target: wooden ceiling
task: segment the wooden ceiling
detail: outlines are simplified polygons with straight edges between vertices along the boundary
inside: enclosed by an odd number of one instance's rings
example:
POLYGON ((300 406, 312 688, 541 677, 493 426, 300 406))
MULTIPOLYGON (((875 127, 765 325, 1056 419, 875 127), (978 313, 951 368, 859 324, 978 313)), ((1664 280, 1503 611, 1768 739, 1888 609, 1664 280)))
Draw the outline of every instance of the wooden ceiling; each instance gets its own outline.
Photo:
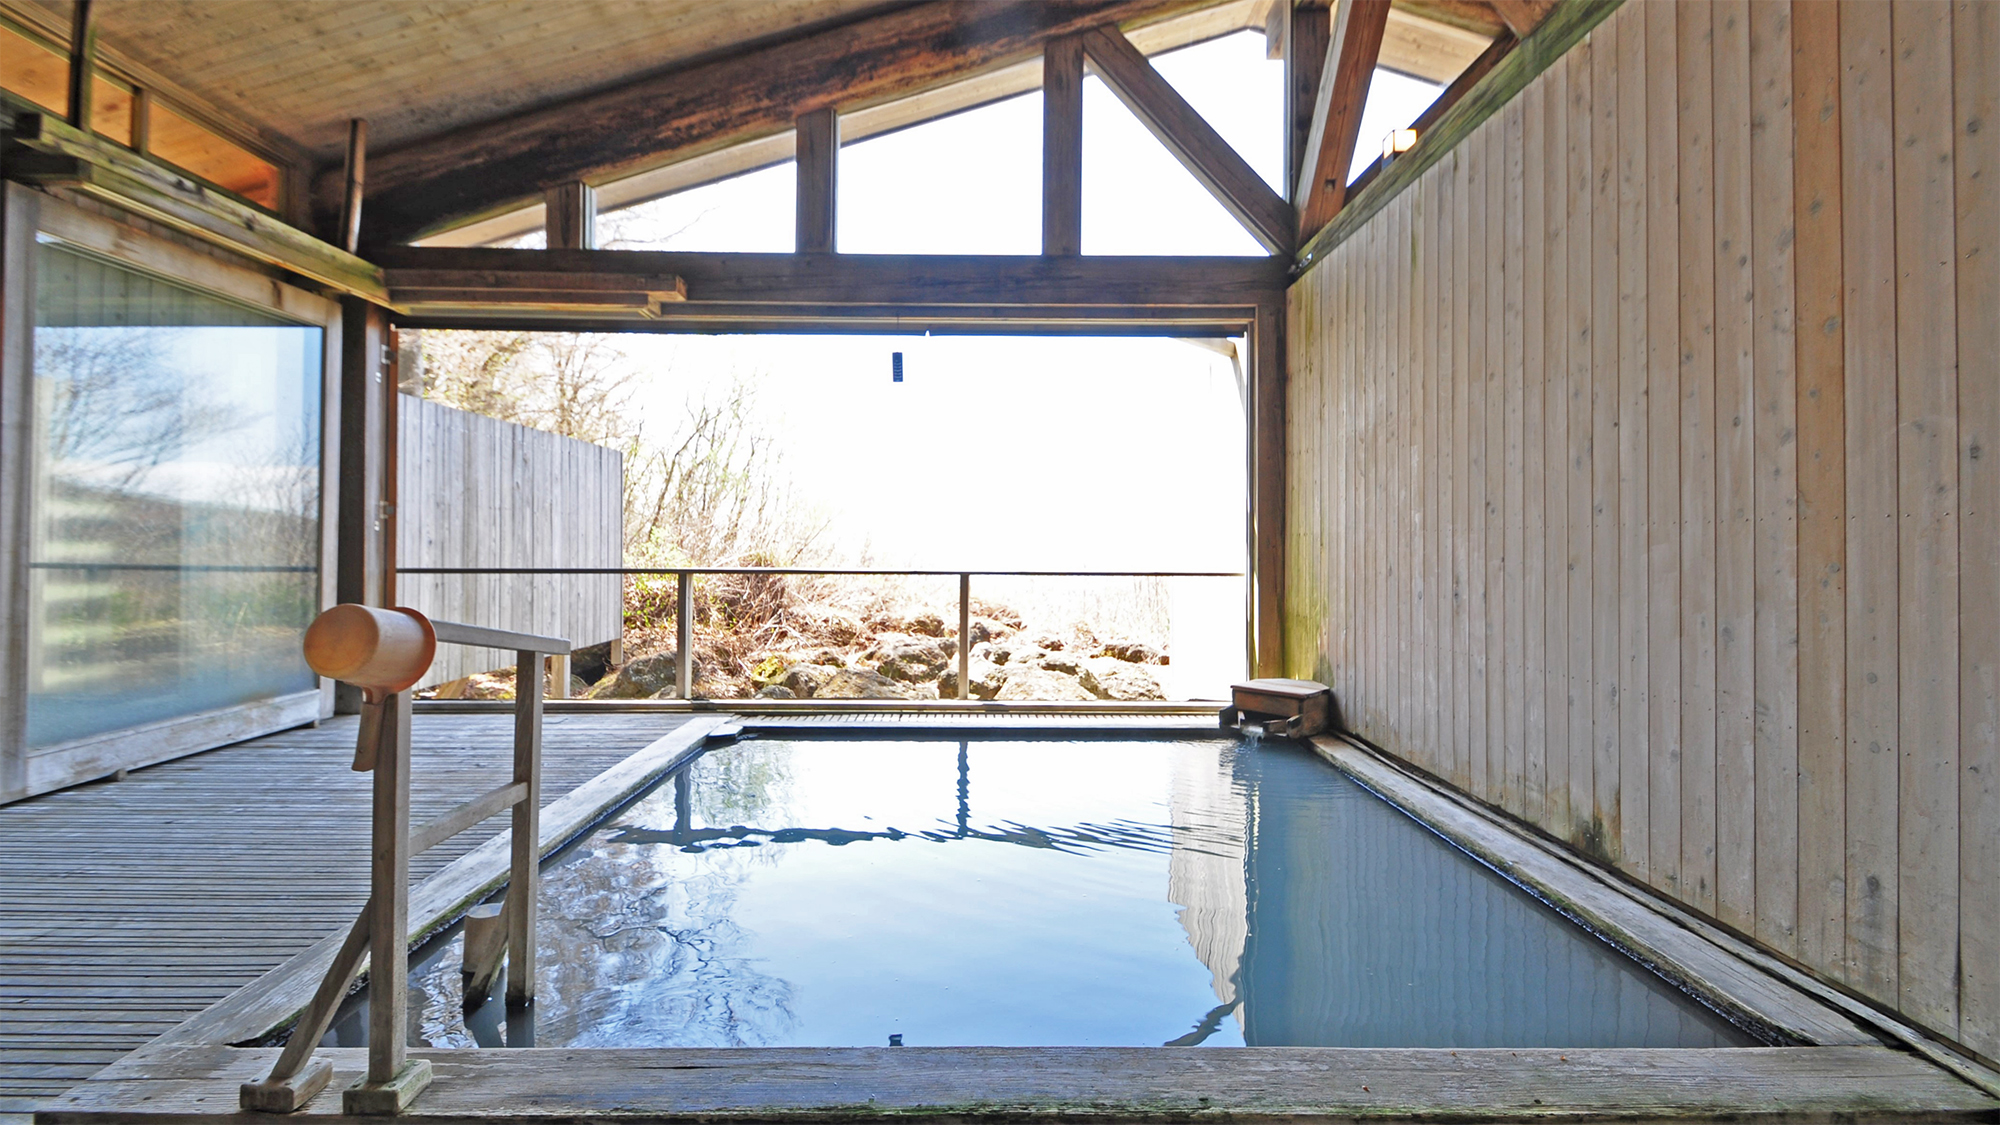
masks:
MULTIPOLYGON (((291 139, 322 162, 340 158, 349 117, 367 118, 373 144, 389 147, 580 95, 770 40, 808 32, 908 4, 901 0, 337 0, 97 0, 100 44, 192 90, 222 112, 291 139)), ((70 0, 17 0, 42 10, 43 20, 67 25, 70 0)))
MULTIPOLYGON (((96 0, 100 60, 178 103, 235 126, 312 181, 313 223, 325 230, 338 207, 348 120, 366 118, 369 146, 364 241, 382 244, 528 216, 545 189, 577 180, 592 184, 613 206, 789 156, 790 131, 798 113, 824 106, 838 107, 849 140, 1040 86, 1041 46, 1051 38, 1114 22, 1147 54, 1249 27, 1263 27, 1277 57, 1286 25, 1281 4, 1326 7, 1326 0, 131 0, 96 0)), ((1556 0, 1391 0, 1378 65, 1438 82, 1458 73, 1528 11, 1556 0)), ((0 0, 0 10, 58 42, 66 38, 73 0, 0 0)))

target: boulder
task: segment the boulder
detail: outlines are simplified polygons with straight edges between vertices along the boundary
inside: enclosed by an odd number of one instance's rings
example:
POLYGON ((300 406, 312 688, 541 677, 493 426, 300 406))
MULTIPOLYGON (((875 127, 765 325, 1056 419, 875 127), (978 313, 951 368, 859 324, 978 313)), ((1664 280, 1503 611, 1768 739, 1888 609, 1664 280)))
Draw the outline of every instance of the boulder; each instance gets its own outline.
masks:
POLYGON ((1079 676, 1087 670, 1085 658, 1073 652, 1051 652, 1041 657, 1038 663, 1042 668, 1072 676, 1079 676))
POLYGON ((770 684, 759 689, 755 694, 755 698, 772 699, 794 699, 798 696, 790 689, 781 684, 770 684))
POLYGON ((833 665, 815 663, 795 665, 786 671, 779 683, 793 693, 795 698, 813 698, 817 696, 820 686, 841 668, 833 665))
POLYGON ((1135 641, 1111 641, 1103 646, 1103 655, 1125 662, 1141 664, 1150 664, 1165 663, 1160 650, 1143 642, 1135 641))
MULTIPOLYGON (((975 657, 969 664, 970 697, 982 700, 993 700, 1007 680, 1007 671, 993 664, 975 657)), ((958 697, 957 671, 954 665, 946 669, 937 681, 936 689, 940 698, 953 699, 958 697)))
POLYGON ((634 659, 591 687, 586 697, 593 699, 640 699, 658 696, 663 691, 675 687, 677 654, 672 651, 634 659))
POLYGON ((907 699, 922 698, 921 693, 914 688, 865 669, 843 669, 833 671, 820 682, 814 697, 834 699, 907 699))
POLYGON ((908 619, 905 631, 915 634, 932 637, 941 637, 945 635, 947 628, 945 621, 939 614, 929 611, 924 611, 908 619))
POLYGON ((1041 668, 1023 668, 1017 671, 1009 670, 1005 683, 995 697, 999 701, 1083 701, 1098 698, 1075 677, 1041 668))
POLYGON ((1001 642, 997 641, 990 644, 985 655, 994 664, 1027 666, 1039 664, 1047 655, 1046 650, 1036 645, 1023 642, 1001 642))
POLYGON ((1084 678, 1087 685, 1099 698, 1118 701, 1161 700, 1166 698, 1158 680, 1143 666, 1112 658, 1095 660, 1084 678))
POLYGON ((955 650, 948 652, 942 642, 927 637, 890 635, 879 642, 864 659, 876 665, 878 671, 887 678, 912 682, 934 680, 950 662, 955 650))

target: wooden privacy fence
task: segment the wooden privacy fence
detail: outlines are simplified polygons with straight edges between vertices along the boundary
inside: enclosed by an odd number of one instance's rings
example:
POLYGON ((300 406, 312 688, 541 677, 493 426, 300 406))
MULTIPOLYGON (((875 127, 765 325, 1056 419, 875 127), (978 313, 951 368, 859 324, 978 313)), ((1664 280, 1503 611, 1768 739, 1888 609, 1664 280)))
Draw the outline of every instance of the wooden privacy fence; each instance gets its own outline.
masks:
MULTIPOLYGON (((479 621, 497 629, 565 637, 581 648, 616 639, 622 632, 622 577, 605 571, 623 564, 623 457, 615 450, 405 396, 400 402, 397 535, 398 601, 433 618, 479 621), (571 568, 595 573, 416 573, 412 571, 473 566, 500 568, 571 568)), ((420 688, 513 664, 514 652, 452 645, 440 651, 420 688)))

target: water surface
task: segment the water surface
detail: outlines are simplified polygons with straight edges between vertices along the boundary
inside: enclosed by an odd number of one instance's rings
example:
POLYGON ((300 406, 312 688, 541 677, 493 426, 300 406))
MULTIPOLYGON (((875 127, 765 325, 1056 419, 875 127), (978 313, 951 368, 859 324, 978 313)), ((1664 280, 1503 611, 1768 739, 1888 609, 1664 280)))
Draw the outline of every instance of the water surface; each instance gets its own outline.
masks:
MULTIPOLYGON (((933 1045, 1166 1045, 1542 1047, 1743 1045, 1752 1040, 1642 967, 1548 909, 1297 745, 1219 741, 749 741, 708 753, 551 863, 542 878, 538 1003, 509 1022, 498 998, 467 1017, 461 1007, 456 938, 430 954, 412 973, 412 1044, 566 1046, 780 1046, 933 1045)), ((329 1039, 351 1044, 365 1023, 355 1011, 329 1039)))

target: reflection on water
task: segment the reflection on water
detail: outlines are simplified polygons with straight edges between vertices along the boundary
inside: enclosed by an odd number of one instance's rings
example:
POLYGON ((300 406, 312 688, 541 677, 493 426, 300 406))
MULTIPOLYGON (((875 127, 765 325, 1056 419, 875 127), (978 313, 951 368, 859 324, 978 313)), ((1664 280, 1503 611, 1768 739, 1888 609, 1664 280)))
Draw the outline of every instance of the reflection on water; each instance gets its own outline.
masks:
MULTIPOLYGON (((420 963, 412 978, 412 1043, 436 1045, 640 1046, 883 1045, 895 1034, 911 1045, 1717 1046, 1750 1042, 1731 1027, 1294 745, 1200 742, 750 742, 709 753, 550 865, 543 882, 537 1005, 510 1020, 499 1000, 462 1012, 455 938, 420 963)), ((365 1022, 353 1011, 329 1042, 354 1043, 365 1022)))

